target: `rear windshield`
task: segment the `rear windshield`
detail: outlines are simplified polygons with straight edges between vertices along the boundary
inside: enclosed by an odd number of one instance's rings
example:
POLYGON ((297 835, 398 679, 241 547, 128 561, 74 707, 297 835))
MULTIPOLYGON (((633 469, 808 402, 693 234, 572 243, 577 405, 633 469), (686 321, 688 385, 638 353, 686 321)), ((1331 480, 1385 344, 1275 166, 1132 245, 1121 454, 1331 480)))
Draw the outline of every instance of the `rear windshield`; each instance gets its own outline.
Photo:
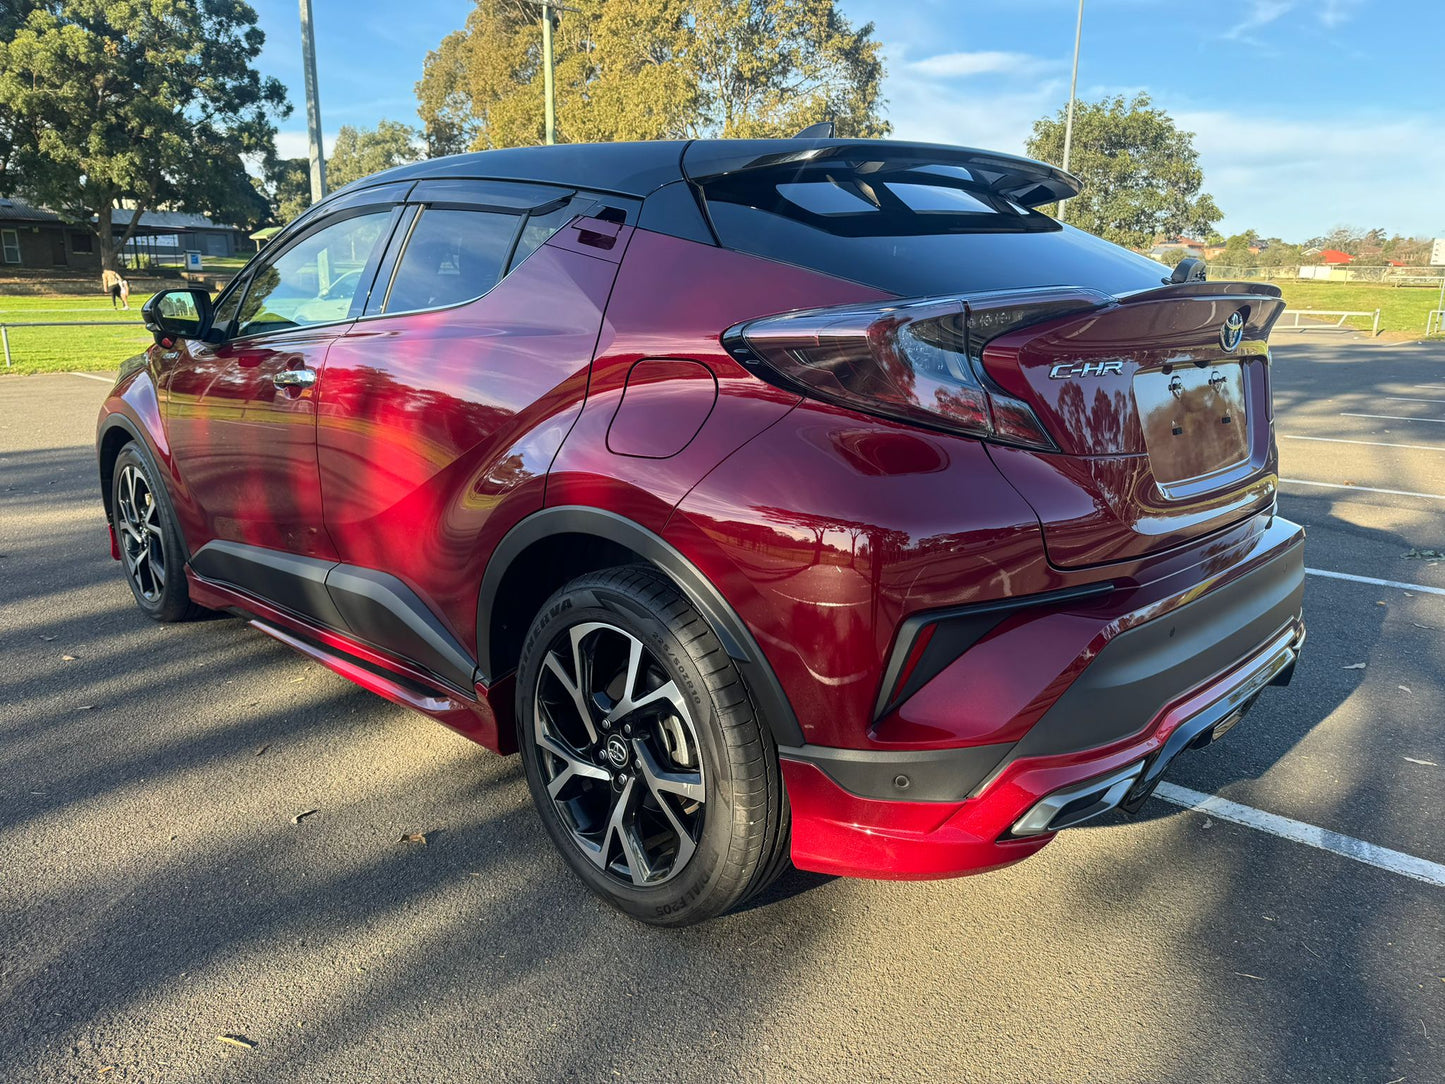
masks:
POLYGON ((955 166, 914 166, 865 172, 840 164, 801 169, 744 171, 710 180, 703 185, 708 211, 721 242, 728 248, 801 266, 905 296, 1074 284, 1117 294, 1158 287, 1168 272, 1159 264, 1011 202, 973 181, 966 168, 955 166))

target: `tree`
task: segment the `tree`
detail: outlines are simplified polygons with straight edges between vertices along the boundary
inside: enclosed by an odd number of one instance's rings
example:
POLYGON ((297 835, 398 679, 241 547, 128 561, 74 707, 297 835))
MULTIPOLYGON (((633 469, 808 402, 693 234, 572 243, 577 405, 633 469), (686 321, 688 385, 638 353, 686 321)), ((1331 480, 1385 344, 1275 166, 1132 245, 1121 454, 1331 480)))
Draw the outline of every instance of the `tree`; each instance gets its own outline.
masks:
POLYGON ((306 210, 311 203, 309 158, 299 157, 286 159, 274 158, 265 164, 263 177, 254 181, 258 190, 265 197, 270 208, 270 217, 277 225, 284 225, 306 210))
POLYGON ((276 79, 262 78, 252 65, 265 42, 253 9, 241 0, 25 0, 12 5, 8 32, 0 36, 0 142, 9 141, 0 184, 94 230, 103 267, 111 267, 147 209, 167 206, 249 224, 265 214, 265 205, 247 176, 242 156, 273 154, 276 118, 290 113, 283 86, 276 79), (125 199, 129 218, 118 245, 112 233, 112 211, 125 199))
POLYGON ((1258 238, 1253 230, 1229 236, 1222 251, 1209 260, 1210 264, 1217 267, 1244 268, 1255 266, 1259 263, 1259 254, 1251 252, 1251 247, 1257 244, 1258 238))
POLYGON ((416 161, 421 157, 416 130, 402 123, 382 119, 374 129, 359 129, 348 126, 341 126, 327 162, 327 181, 330 189, 337 189, 351 182, 388 168, 416 161))
MULTIPOLYGON (((1120 96, 1076 104, 1069 169, 1084 181, 1083 193, 1068 202, 1067 216, 1069 223, 1130 248, 1145 249, 1159 236, 1208 234, 1223 215, 1211 196, 1201 191, 1204 178, 1190 132, 1180 131, 1167 112, 1154 106, 1149 96, 1141 93, 1129 101, 1120 96)), ((1055 163, 1061 161, 1066 111, 1036 120, 1026 148, 1029 156, 1055 163)))
MULTIPOLYGON (((877 136, 891 129, 880 117, 883 64, 871 23, 854 29, 828 0, 577 0, 577 10, 559 17, 554 35, 558 140, 566 141, 685 138, 701 136, 752 137, 790 135, 811 123, 832 118, 842 135, 877 136)), ((477 0, 464 29, 448 35, 428 57, 417 91, 427 146, 432 153, 540 143, 543 136, 543 99, 539 24, 536 7, 518 0, 477 0)))

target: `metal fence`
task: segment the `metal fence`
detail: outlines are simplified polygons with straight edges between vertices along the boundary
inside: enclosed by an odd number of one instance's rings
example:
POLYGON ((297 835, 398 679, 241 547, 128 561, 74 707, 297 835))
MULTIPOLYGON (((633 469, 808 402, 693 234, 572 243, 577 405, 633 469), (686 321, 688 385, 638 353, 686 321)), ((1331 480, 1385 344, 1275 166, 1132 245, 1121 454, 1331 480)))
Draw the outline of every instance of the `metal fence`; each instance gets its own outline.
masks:
POLYGON ((1380 310, 1368 311, 1326 310, 1305 310, 1289 309, 1281 316, 1280 321, 1274 325, 1276 330, 1295 330, 1300 332, 1315 330, 1352 330, 1345 322, 1351 318, 1363 318, 1372 320, 1371 336, 1379 335, 1380 310), (1301 324, 1301 317, 1311 320, 1308 324, 1301 324), (1292 318, 1293 322, 1289 324, 1282 322, 1287 318, 1292 318), (1331 324, 1327 318, 1335 318, 1331 324))
POLYGON ((1376 284, 1395 286, 1415 286, 1439 288, 1445 276, 1445 267, 1418 266, 1414 267, 1370 266, 1321 266, 1317 270, 1314 266, 1293 264, 1282 266, 1224 266, 1210 263, 1208 267, 1209 278, 1217 280, 1244 280, 1271 281, 1288 280, 1376 284), (1301 274, 1306 269, 1323 273, 1301 274))

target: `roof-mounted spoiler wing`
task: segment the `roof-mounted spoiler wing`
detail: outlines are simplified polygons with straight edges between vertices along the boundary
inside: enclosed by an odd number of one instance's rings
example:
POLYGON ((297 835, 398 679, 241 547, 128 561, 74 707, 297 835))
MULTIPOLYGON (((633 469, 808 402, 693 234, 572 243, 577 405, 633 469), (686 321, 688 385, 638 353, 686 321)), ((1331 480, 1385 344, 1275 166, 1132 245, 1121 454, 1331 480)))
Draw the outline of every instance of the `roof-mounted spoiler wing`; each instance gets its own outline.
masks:
POLYGON ((1078 178, 1056 167, 1021 157, 955 146, 879 140, 811 139, 786 139, 778 140, 720 140, 691 142, 682 156, 682 169, 688 179, 698 183, 751 171, 800 169, 833 161, 867 172, 884 172, 926 165, 958 166, 967 169, 977 184, 1022 206, 1032 207, 1077 195, 1083 184, 1078 178))

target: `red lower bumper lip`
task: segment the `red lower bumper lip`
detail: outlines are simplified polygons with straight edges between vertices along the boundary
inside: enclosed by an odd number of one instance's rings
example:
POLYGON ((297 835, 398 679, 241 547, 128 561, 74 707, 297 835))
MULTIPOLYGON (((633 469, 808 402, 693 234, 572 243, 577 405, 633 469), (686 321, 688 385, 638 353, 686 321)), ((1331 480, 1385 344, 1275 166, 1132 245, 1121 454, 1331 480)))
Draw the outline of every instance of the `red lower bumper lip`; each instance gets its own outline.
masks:
POLYGON ((1049 756, 1023 757, 1009 763, 972 796, 960 802, 913 802, 867 799, 847 792, 813 764, 784 760, 783 768, 793 814, 792 858, 798 868, 829 874, 901 880, 953 877, 996 869, 1030 856, 1054 838, 1057 828, 1080 822, 1122 804, 1132 809, 1129 798, 1138 787, 1140 804, 1173 756, 1203 735, 1202 723, 1212 728, 1227 723, 1293 662, 1303 638, 1303 625, 1294 622, 1255 655, 1163 708, 1142 732, 1108 746, 1049 756), (1040 825, 1028 820, 1033 812, 1061 793, 1064 798, 1040 825), (1096 797, 1095 790, 1108 797, 1108 805, 1090 809, 1069 806, 1072 799, 1096 797))
POLYGON ((122 559, 115 530, 113 524, 107 524, 108 535, 111 557, 118 562, 122 559))

